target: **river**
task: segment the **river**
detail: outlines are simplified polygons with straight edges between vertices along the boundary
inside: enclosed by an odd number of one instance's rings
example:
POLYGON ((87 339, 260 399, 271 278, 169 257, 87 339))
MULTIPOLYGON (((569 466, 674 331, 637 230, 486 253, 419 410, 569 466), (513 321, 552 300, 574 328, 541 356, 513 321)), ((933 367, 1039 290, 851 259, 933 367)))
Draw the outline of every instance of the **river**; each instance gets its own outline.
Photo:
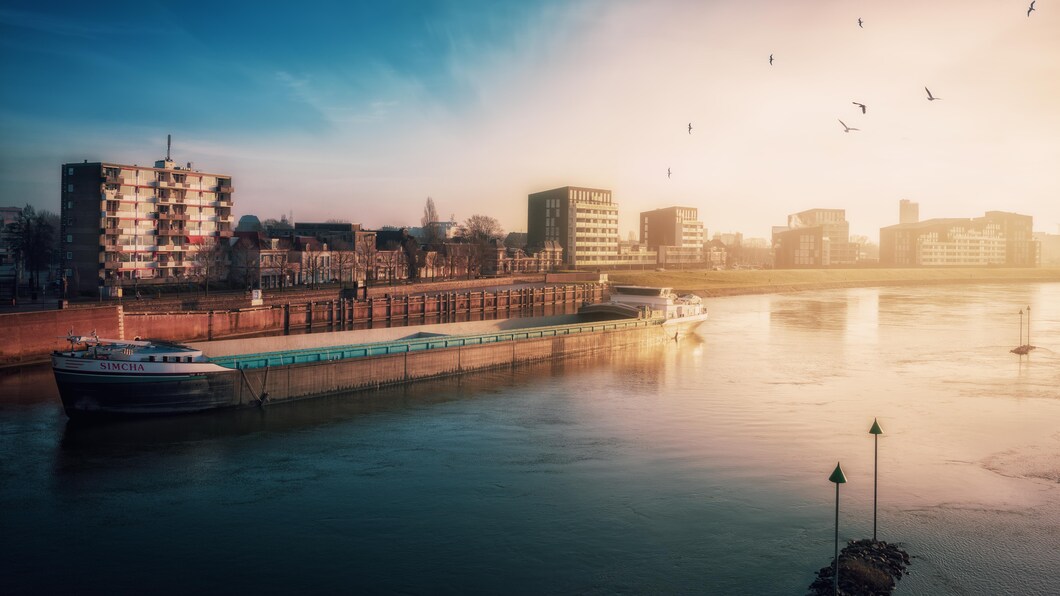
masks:
POLYGON ((803 594, 819 568, 830 563, 833 546, 835 491, 827 476, 840 460, 849 482, 841 487, 840 540, 872 537, 874 419, 880 420, 878 538, 903 544, 914 559, 896 594, 1056 594, 1060 583, 1060 284, 989 284, 835 290, 708 299, 711 320, 679 342, 362 393, 238 412, 83 426, 66 423, 47 367, 0 375, 0 582, 5 593, 212 593, 677 594, 803 594), (1019 310, 1030 306, 1033 353, 1021 357, 1008 352, 1020 341, 1019 310))

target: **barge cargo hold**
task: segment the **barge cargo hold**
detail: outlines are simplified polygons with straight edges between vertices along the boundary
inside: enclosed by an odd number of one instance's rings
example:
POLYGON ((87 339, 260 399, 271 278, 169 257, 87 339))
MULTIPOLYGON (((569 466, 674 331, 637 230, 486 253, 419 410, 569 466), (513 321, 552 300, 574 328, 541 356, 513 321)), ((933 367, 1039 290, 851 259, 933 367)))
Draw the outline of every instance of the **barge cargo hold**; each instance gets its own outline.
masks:
MULTIPOLYGON (((670 339, 675 321, 656 317, 598 320, 601 315, 588 314, 525 318, 191 343, 183 345, 154 341, 103 340, 92 336, 70 336, 71 349, 53 353, 53 369, 66 414, 72 418, 108 415, 148 415, 185 413, 224 408, 237 408, 371 388, 539 360, 563 357, 670 339)), ((690 317, 690 329, 701 321, 690 317)))

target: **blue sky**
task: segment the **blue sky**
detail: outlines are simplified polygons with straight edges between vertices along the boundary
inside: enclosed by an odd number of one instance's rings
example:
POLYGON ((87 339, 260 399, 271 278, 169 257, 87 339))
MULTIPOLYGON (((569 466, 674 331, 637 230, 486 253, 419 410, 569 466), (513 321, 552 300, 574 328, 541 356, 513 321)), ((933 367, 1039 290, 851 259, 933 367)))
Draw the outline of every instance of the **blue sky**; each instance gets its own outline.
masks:
POLYGON ((526 194, 566 184, 611 188, 620 207, 622 232, 634 229, 639 211, 677 204, 697 207, 709 231, 740 231, 763 238, 790 213, 816 207, 846 207, 852 232, 875 237, 880 226, 896 223, 898 199, 917 200, 923 217, 977 217, 990 208, 1034 214, 1036 229, 1055 233, 1060 222, 1060 178, 1050 173, 1060 161, 1060 4, 1041 1, 1030 18, 1023 2, 991 0, 916 2, 730 0, 653 2, 588 0, 567 2, 477 1, 244 3, 37 3, 5 1, 0 12, 0 204, 58 209, 59 164, 83 159, 145 164, 164 155, 166 134, 173 134, 175 160, 234 176, 236 215, 252 213, 264 218, 292 211, 297 220, 341 218, 371 226, 417 223, 428 195, 445 216, 493 215, 510 231, 525 230, 526 194), (837 119, 862 130, 845 135, 837 119), (927 103, 925 85, 943 100, 927 103), (850 102, 869 104, 863 115, 850 102))

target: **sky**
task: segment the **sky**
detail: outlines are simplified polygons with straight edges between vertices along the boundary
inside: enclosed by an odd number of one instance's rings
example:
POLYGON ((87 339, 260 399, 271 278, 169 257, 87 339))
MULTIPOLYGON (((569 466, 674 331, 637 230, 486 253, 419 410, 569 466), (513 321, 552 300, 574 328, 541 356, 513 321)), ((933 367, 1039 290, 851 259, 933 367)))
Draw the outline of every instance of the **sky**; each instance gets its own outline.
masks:
POLYGON ((1035 231, 1060 233, 1060 0, 1039 0, 1028 17, 1029 0, 756 1, 474 0, 267 3, 37 2, 5 0, 0 8, 0 203, 58 210, 61 163, 87 160, 147 165, 165 155, 166 134, 173 134, 172 158, 202 171, 233 175, 235 215, 254 214, 263 219, 291 213, 296 221, 346 220, 367 226, 418 225, 428 196, 444 219, 489 214, 508 231, 526 231, 527 194, 567 185, 610 189, 619 206, 622 237, 638 227, 638 212, 676 205, 695 207, 708 230, 765 238, 792 213, 814 208, 845 208, 852 233, 878 240, 879 228, 897 223, 900 198, 919 202, 921 218, 981 216, 990 209, 1033 215, 1035 231))

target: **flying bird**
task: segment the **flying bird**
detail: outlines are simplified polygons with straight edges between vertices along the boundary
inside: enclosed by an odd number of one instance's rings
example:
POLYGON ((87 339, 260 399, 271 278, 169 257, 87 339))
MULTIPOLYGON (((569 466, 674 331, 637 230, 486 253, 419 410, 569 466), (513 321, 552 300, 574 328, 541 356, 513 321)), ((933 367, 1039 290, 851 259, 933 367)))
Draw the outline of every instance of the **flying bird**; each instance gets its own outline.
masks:
POLYGON ((926 90, 928 97, 926 98, 930 101, 941 99, 942 98, 935 97, 931 94, 930 90, 926 87, 925 88, 925 92, 926 90))
POLYGON ((769 63, 771 66, 774 60, 773 55, 773 54, 770 54, 769 59, 769 63))
POLYGON ((852 102, 852 103, 860 108, 863 114, 867 113, 866 112, 866 105, 861 103, 856 102, 852 102))
POLYGON ((671 172, 670 168, 668 168, 667 173, 668 178, 669 180, 671 176, 671 172))
POLYGON ((857 131, 861 130, 860 129, 847 126, 842 120, 838 120, 844 128, 844 132, 857 131))
POLYGON ((1029 17, 1031 12, 1035 10, 1034 5, 1036 1, 1037 0, 1032 0, 1027 11, 1027 16, 1029 17))
POLYGON ((861 18, 858 18, 858 26, 861 28, 863 28, 863 22, 861 18))
POLYGON ((688 125, 688 134, 691 134, 692 128, 693 128, 690 122, 688 125))

